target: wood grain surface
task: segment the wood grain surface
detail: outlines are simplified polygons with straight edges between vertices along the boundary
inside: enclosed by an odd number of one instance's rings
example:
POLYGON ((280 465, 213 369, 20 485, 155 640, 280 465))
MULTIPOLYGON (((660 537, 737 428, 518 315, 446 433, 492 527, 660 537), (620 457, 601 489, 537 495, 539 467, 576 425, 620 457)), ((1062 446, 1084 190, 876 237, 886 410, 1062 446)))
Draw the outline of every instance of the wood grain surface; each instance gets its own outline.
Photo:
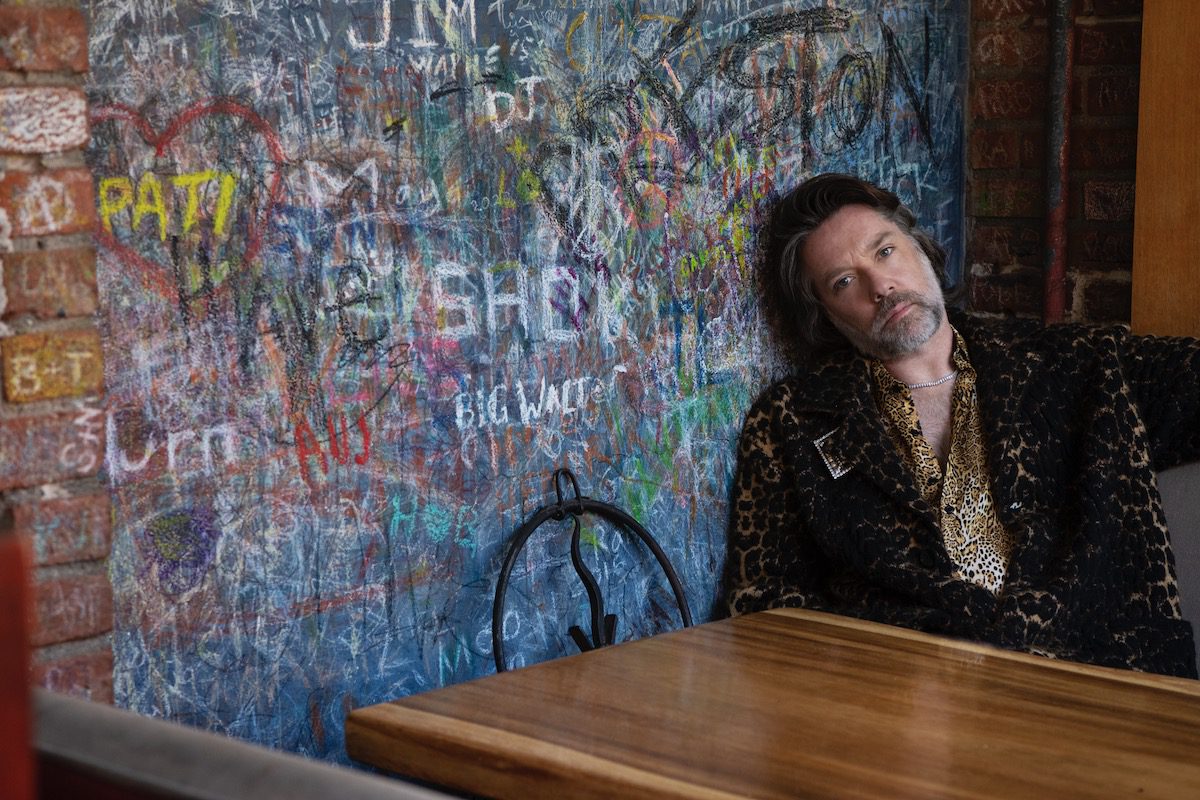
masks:
POLYGON ((501 798, 562 797, 794 798, 799 797, 1200 797, 1200 683, 1044 659, 811 611, 781 610, 717 622, 538 665, 355 711, 346 720, 347 749, 353 759, 456 789, 501 798))
POLYGON ((1135 333, 1200 337, 1200 268, 1195 255, 1200 248, 1200 164, 1200 105, 1195 98, 1196 79, 1200 71, 1200 5, 1192 0, 1156 0, 1146 3, 1143 10, 1133 259, 1131 324, 1135 333))

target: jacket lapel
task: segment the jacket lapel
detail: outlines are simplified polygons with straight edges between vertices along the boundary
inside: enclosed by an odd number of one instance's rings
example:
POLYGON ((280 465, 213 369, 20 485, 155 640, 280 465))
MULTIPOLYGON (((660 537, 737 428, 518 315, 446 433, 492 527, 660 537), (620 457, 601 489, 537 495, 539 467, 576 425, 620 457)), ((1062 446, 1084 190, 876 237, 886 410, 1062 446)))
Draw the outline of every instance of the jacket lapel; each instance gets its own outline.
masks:
POLYGON ((867 361, 861 357, 847 352, 833 355, 808 376, 800 399, 802 418, 807 416, 828 421, 819 429, 813 429, 807 446, 815 448, 833 478, 838 481, 853 472, 872 483, 895 504, 911 508, 924 523, 922 527, 940 543, 940 526, 934 512, 923 499, 908 469, 892 444, 873 398, 867 361))

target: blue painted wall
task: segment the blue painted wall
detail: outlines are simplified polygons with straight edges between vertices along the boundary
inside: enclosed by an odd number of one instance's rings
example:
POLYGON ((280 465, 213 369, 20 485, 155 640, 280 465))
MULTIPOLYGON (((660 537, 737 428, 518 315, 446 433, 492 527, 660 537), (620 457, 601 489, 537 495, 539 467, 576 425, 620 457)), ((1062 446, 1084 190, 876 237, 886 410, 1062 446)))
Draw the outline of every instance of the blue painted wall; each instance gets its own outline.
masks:
MULTIPOLYGON (((848 170, 897 188, 960 263, 965 3, 854 0, 826 3, 379 0, 158 2, 91 0, 91 90, 108 389, 107 469, 115 501, 116 693, 118 704, 286 749, 344 761, 341 720, 348 709, 490 672, 490 605, 507 537, 550 497, 550 470, 569 465, 588 494, 628 509, 658 537, 683 576, 696 617, 712 617, 724 553, 726 498, 742 414, 777 369, 756 308, 751 271, 756 206, 814 171, 848 170)), ((563 536, 536 538, 514 575, 505 633, 517 664, 571 651, 563 631, 586 616, 563 536)), ((629 636, 676 624, 669 595, 640 552, 603 524, 584 530, 585 550, 629 636)))

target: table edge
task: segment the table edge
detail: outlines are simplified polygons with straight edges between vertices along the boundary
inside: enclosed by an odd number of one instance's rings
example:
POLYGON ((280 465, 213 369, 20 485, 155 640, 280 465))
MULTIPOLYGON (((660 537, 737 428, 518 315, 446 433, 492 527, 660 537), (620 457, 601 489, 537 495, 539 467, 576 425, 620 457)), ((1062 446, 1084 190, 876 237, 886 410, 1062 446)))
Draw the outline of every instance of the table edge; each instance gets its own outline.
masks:
POLYGON ((1040 656, 973 641, 924 632, 893 625, 804 608, 777 608, 756 613, 796 618, 836 627, 867 631, 896 638, 935 644, 969 653, 1010 660, 1050 669, 1200 697, 1200 680, 1158 674, 1113 667, 1108 667, 1040 656))
POLYGON ((381 729, 381 725, 404 730, 428 739, 426 744, 447 743, 478 758, 477 768, 502 777, 503 769, 484 765, 488 759, 520 763, 522 772, 539 772, 545 778, 574 782, 581 780, 595 782, 588 791, 604 797, 609 789, 636 790, 670 798, 694 798, 698 800, 744 800, 745 796, 632 766, 565 746, 487 725, 387 702, 354 710, 347 715, 345 729, 346 752, 355 760, 459 789, 474 791, 427 769, 415 769, 396 755, 372 756, 369 743, 372 734, 388 738, 394 733, 381 729))

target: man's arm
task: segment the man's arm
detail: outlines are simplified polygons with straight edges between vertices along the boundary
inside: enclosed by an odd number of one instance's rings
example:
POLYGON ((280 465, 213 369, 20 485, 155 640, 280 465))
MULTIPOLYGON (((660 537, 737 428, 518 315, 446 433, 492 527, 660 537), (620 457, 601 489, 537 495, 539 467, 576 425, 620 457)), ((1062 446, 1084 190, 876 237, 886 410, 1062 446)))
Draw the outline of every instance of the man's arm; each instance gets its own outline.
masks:
POLYGON ((789 466, 784 456, 784 438, 780 423, 780 404, 761 400, 748 413, 739 443, 738 465, 730 503, 729 543, 726 570, 729 612, 734 615, 776 607, 804 607, 832 610, 826 590, 826 559, 808 533, 801 515, 800 492, 804 478, 789 466))
POLYGON ((1148 430, 1154 468, 1158 471, 1200 459, 1200 340, 1178 337, 1134 336, 1125 333, 1118 341, 1126 375, 1141 417, 1148 430))

